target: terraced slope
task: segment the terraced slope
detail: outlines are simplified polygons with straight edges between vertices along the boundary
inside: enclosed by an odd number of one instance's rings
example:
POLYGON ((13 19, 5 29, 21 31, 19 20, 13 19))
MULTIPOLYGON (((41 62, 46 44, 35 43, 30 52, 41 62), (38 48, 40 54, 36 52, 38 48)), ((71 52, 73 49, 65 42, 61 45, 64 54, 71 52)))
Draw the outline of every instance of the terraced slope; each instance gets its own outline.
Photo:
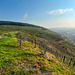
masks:
MULTIPOLYGON (((71 42, 70 43, 68 39, 65 38, 65 37, 62 37, 62 35, 58 34, 49 30, 43 28, 41 30, 40 28, 32 27, 30 26, 23 27, 23 26, 12 26, 10 25, 8 26, 8 25, 0 25, 0 29, 2 32, 20 31, 26 33, 26 34, 30 34, 31 36, 33 36, 33 37, 35 36, 39 38, 41 38, 48 41, 59 45, 60 47, 65 48, 63 49, 62 52, 66 53, 66 54, 70 54, 71 56, 74 56, 75 53, 75 48, 74 45, 71 42), (64 49, 66 49, 64 50, 64 49)), ((55 46, 55 45, 54 45, 55 46)), ((61 51, 61 50, 60 51, 61 51)))
POLYGON ((21 26, 22 23, 7 22, 7 24, 6 23, 5 21, 3 25, 3 20, 0 26, 0 50, 1 48, 0 53, 0 72, 2 75, 5 74, 10 75, 14 75, 18 74, 19 75, 23 75, 27 74, 28 75, 32 74, 37 75, 41 75, 42 73, 42 75, 47 73, 47 75, 61 75, 59 74, 66 75, 73 75, 75 70, 75 64, 74 66, 75 58, 74 60, 75 56, 75 47, 71 42, 71 41, 59 34, 51 31, 45 28, 37 26, 25 24, 21 26), (15 33, 16 35, 19 31, 23 34, 26 35, 26 39, 24 40, 22 40, 22 48, 20 48, 19 43, 19 39, 16 38, 15 33), (12 24, 10 25, 6 25, 8 24, 12 24), (64 58, 65 56, 65 60, 64 58))
POLYGON ((42 49, 40 50, 39 45, 36 45, 36 49, 34 46, 35 46, 35 43, 32 43, 28 41, 23 42, 22 40, 22 48, 19 47, 19 41, 18 43, 17 38, 13 37, 17 32, 11 32, 9 33, 5 33, 1 34, 2 38, 0 40, 0 74, 3 75, 42 75, 40 74, 44 75, 43 74, 47 75, 45 74, 50 75, 72 75, 74 74, 74 70, 71 69, 66 65, 58 60, 55 55, 54 56, 51 52, 47 52, 43 55, 42 53, 41 55, 41 50, 42 50, 43 53, 45 51, 42 49), (9 38, 9 34, 11 35, 9 38))

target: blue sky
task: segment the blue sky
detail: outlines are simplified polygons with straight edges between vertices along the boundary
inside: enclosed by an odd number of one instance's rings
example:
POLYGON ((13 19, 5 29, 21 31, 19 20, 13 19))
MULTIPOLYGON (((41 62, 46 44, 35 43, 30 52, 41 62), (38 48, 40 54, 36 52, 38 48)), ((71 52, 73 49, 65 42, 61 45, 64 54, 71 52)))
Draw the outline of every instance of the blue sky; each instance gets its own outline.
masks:
POLYGON ((28 23, 35 24, 48 28, 53 27, 75 27, 75 0, 0 0, 0 20, 9 21, 13 21, 24 22, 28 23))

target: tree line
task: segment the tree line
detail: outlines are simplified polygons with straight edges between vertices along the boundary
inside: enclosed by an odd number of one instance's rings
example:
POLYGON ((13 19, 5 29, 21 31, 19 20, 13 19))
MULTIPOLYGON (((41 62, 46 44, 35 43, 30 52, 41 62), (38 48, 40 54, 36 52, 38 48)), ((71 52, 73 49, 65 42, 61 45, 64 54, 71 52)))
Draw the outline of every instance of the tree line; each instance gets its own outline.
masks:
POLYGON ((0 21, 0 25, 9 25, 20 26, 24 26, 35 27, 45 29, 45 28, 35 25, 31 24, 18 22, 6 21, 0 21))

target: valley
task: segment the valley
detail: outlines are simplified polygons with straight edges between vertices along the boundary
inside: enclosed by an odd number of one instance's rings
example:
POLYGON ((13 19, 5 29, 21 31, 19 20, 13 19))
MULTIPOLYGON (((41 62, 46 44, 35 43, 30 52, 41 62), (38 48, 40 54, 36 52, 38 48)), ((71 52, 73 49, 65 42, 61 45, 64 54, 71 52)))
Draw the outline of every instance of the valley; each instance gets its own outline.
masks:
POLYGON ((54 31, 68 38, 69 39, 75 44, 75 28, 50 28, 50 30, 54 31))

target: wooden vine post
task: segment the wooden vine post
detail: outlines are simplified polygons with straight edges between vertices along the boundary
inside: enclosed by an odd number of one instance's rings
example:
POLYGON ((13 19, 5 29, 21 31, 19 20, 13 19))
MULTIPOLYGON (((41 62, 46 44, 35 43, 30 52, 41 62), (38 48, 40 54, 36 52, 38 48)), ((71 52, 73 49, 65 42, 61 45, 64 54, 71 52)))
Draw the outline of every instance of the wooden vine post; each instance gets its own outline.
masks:
POLYGON ((63 62, 65 62, 65 57, 64 55, 63 62))
POLYGON ((16 35, 16 38, 19 40, 20 48, 22 47, 22 41, 25 41, 26 39, 26 34, 23 33, 19 31, 16 35))
POLYGON ((36 48, 36 36, 35 38, 34 41, 35 39, 35 44, 34 48, 36 48))
POLYGON ((75 62, 74 60, 73 67, 75 66, 75 62))
POLYGON ((71 64, 72 58, 71 58, 69 63, 69 67, 71 64))
POLYGON ((21 33, 20 36, 20 49, 22 45, 21 40, 21 33))

